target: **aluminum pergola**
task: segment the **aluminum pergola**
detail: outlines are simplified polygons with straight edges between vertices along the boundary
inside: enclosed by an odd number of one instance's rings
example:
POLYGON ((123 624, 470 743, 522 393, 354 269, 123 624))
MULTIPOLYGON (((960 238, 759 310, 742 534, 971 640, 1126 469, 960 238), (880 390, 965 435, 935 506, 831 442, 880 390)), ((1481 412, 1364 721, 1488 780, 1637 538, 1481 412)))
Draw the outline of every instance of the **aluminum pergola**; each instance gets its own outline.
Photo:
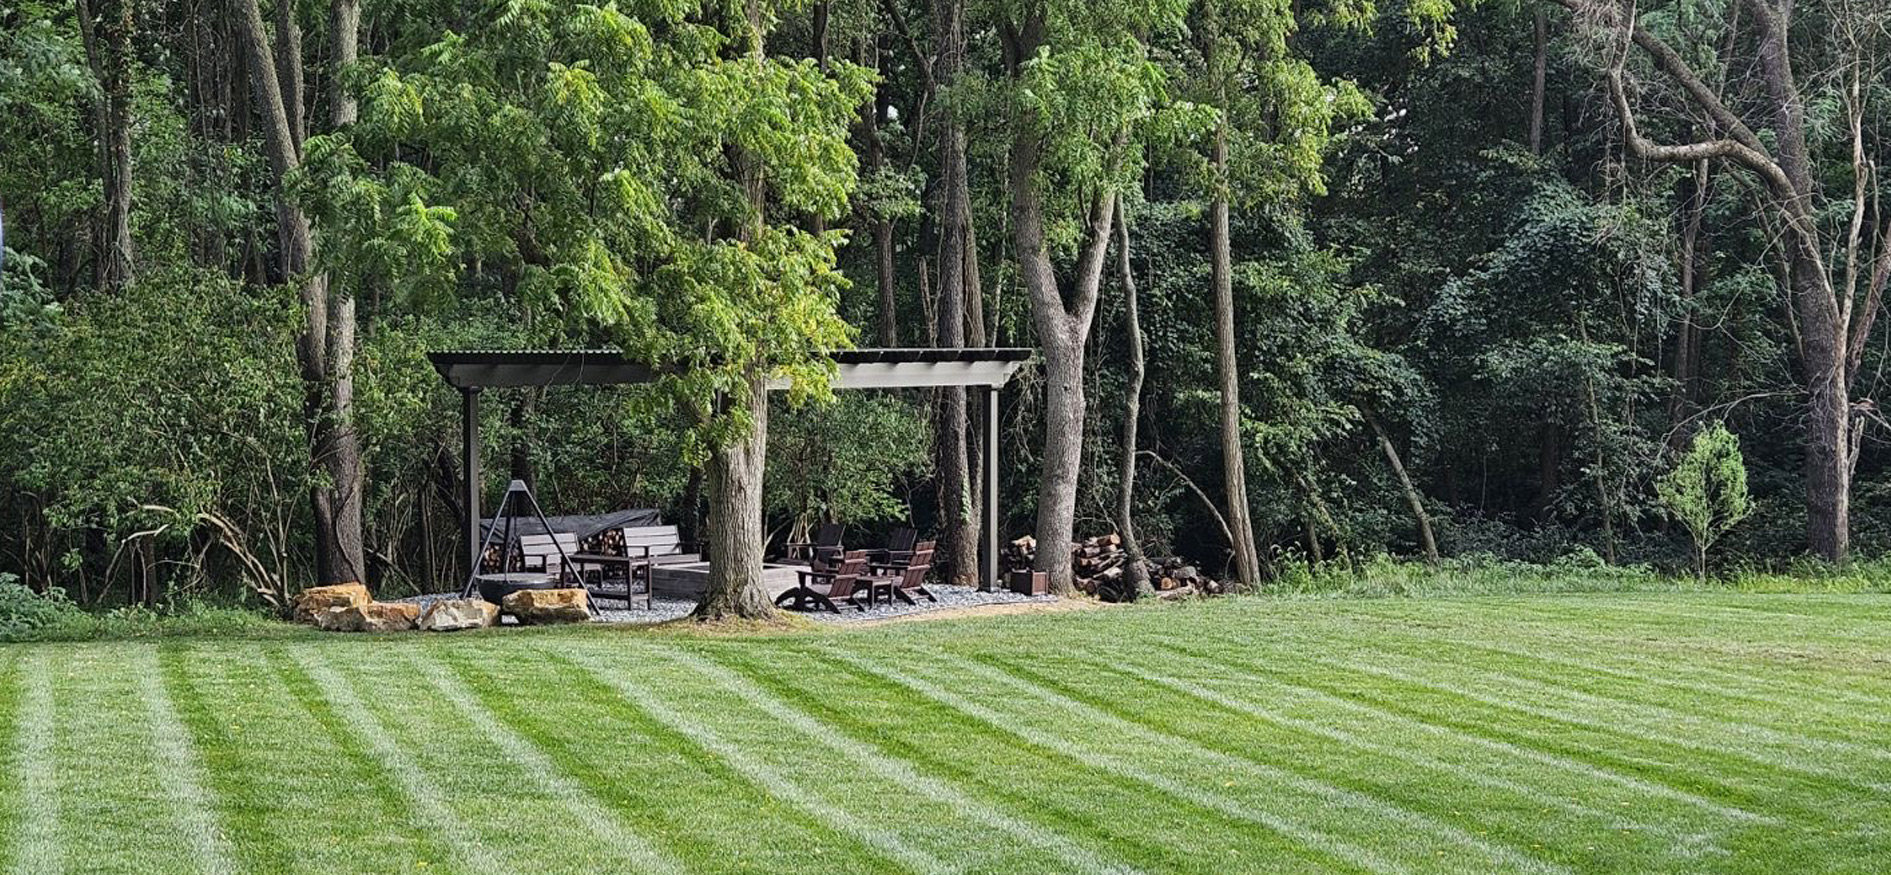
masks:
MULTIPOLYGON (((879 389, 965 387, 972 390, 985 411, 981 448, 983 463, 984 518, 980 554, 981 587, 992 590, 998 586, 997 470, 998 466, 998 391, 1030 357, 1030 350, 1015 348, 944 349, 935 348, 851 349, 831 355, 838 366, 830 385, 835 389, 879 389)), ((479 560, 480 478, 479 396, 484 389, 576 385, 598 386, 649 383, 663 375, 654 368, 625 358, 620 351, 600 349, 500 351, 472 350, 430 352, 427 356, 442 378, 461 393, 463 487, 468 519, 463 530, 470 568, 476 568, 479 560)), ((770 390, 787 389, 787 381, 771 381, 770 390)))

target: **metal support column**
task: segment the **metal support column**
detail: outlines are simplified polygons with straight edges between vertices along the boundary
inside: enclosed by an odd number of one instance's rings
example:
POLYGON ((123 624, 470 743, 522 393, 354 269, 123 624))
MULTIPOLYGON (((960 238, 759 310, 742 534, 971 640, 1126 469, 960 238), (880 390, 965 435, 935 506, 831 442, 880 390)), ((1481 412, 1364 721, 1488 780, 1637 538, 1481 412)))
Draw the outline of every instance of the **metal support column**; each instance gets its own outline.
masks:
POLYGON ((461 388, 462 400, 462 466, 465 516, 463 536, 468 560, 465 577, 469 578, 479 570, 480 550, 480 495, 479 394, 481 390, 476 387, 461 388))
POLYGON ((999 546, 998 480, 999 386, 988 386, 983 391, 985 406, 983 431, 981 445, 982 468, 984 475, 984 513, 980 562, 981 568, 981 588, 987 591, 1000 589, 998 566, 999 546))

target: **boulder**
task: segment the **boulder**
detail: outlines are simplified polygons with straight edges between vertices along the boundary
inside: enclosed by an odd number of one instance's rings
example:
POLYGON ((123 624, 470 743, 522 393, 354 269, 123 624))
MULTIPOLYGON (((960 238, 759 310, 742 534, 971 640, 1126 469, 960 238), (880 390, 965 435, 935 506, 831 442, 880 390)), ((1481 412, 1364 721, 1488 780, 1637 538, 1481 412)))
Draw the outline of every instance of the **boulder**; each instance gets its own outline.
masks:
POLYGON ((591 619, 587 592, 581 588, 535 589, 519 590, 504 596, 501 607, 503 612, 511 614, 524 624, 539 624, 577 622, 586 622, 591 619))
POLYGON ((371 602, 364 604, 331 607, 314 616, 315 626, 326 631, 357 632, 379 632, 411 630, 416 626, 420 605, 409 602, 371 602))
POLYGON ((450 631, 479 628, 494 625, 498 622, 499 607, 483 599, 469 598, 434 601, 421 613, 417 624, 420 629, 430 631, 450 631))
POLYGON ((333 607, 352 607, 369 603, 371 597, 366 587, 359 583, 344 583, 335 585, 308 587, 298 594, 294 603, 294 619, 299 622, 315 622, 318 615, 333 607))
POLYGON ((363 617, 358 605, 344 605, 329 607, 311 615, 310 620, 317 629, 335 632, 354 632, 361 631, 363 617))

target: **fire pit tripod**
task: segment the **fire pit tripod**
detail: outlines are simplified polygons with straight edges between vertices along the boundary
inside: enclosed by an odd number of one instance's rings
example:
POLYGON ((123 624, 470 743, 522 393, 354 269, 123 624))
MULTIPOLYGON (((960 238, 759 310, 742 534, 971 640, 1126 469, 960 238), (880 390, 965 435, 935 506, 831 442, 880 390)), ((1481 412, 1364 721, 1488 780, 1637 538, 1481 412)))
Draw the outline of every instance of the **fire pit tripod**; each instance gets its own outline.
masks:
MULTIPOLYGON (((522 481, 514 479, 510 482, 476 555, 484 558, 503 522, 503 539, 499 567, 496 572, 484 572, 477 562, 460 596, 469 598, 476 590, 485 600, 498 604, 512 592, 531 589, 555 589, 566 586, 562 578, 566 569, 571 568, 571 559, 530 491, 522 481), (513 572, 509 567, 520 538, 516 523, 524 509, 528 507, 560 558, 558 571, 531 572, 523 570, 513 572)), ((585 603, 593 616, 598 615, 598 609, 588 598, 585 603)))

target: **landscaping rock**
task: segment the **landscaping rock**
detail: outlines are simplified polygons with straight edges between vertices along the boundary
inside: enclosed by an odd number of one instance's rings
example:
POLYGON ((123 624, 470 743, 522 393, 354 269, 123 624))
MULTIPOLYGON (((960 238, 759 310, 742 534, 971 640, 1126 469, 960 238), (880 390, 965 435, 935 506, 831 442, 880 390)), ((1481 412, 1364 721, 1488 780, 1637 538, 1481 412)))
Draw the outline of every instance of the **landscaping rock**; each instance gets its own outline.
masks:
POLYGON ((500 607, 482 599, 468 599, 448 599, 431 602, 421 614, 418 621, 418 628, 428 631, 451 631, 480 628, 497 624, 500 607))
POLYGON ((370 603, 372 599, 366 587, 358 582, 305 588, 296 598, 293 617, 298 622, 316 622, 316 616, 336 607, 353 607, 370 603))
POLYGON ((502 610, 514 616, 523 624, 541 624, 575 622, 587 622, 591 619, 587 592, 580 588, 538 589, 520 590, 506 595, 502 601, 502 610))
POLYGON ((409 602, 371 602, 349 606, 333 606, 313 616, 315 626, 325 631, 356 632, 382 632, 412 630, 419 616, 420 605, 409 602))

